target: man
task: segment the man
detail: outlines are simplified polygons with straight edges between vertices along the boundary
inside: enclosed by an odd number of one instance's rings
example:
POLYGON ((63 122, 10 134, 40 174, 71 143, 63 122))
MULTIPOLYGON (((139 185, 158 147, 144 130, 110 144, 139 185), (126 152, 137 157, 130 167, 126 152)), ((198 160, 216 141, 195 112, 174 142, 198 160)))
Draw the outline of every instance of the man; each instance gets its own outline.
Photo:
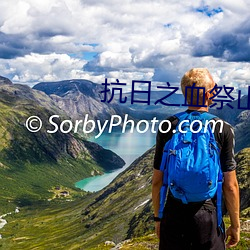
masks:
MULTIPOLYGON (((234 135, 232 127, 227 123, 223 121, 223 128, 222 133, 219 133, 220 126, 216 125, 214 133, 215 138, 220 149, 220 160, 224 178, 223 187, 223 193, 225 202, 230 218, 231 224, 225 234, 217 225, 216 202, 214 198, 200 202, 192 202, 184 205, 181 200, 177 199, 169 192, 167 198, 164 210, 163 219, 159 219, 160 190, 163 182, 163 173, 160 168, 164 145, 171 138, 173 134, 172 130, 176 128, 179 119, 174 116, 168 118, 172 125, 171 130, 167 133, 162 133, 158 130, 154 163, 154 169, 152 181, 152 196, 154 209, 155 227, 156 233, 160 241, 159 250, 172 250, 203 249, 218 250, 225 249, 225 240, 227 240, 226 248, 229 248, 237 245, 239 241, 240 235, 239 208, 239 189, 236 177, 236 164, 234 158, 234 135)), ((187 112, 197 111, 201 113, 208 112, 208 108, 212 103, 213 92, 215 84, 208 70, 201 68, 195 68, 185 73, 181 81, 181 88, 184 95, 187 87, 191 87, 195 82, 195 87, 205 87, 205 96, 198 91, 193 91, 193 99, 191 99, 191 92, 187 90, 186 97, 189 105, 187 112)))

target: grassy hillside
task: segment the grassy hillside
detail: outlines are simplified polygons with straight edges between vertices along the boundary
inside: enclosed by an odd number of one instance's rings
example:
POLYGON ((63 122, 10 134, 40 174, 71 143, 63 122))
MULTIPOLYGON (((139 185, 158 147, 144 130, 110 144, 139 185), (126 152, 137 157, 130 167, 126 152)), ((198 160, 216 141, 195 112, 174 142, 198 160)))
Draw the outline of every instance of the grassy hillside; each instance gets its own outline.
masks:
MULTIPOLYGON (((116 249, 123 250, 158 250, 159 246, 159 242, 158 239, 154 233, 150 233, 143 236, 138 237, 127 240, 121 242, 116 245, 116 249)), ((248 238, 250 234, 249 232, 247 233, 244 229, 241 234, 241 240, 237 246, 231 249, 238 250, 244 250, 249 249, 250 245, 249 238, 248 238)), ((91 250, 110 250, 114 249, 113 247, 108 245, 103 242, 97 246, 90 249, 91 250)), ((229 219, 227 216, 224 220, 226 224, 226 226, 229 226, 229 219)))
MULTIPOLYGON (((152 219, 151 185, 152 165, 154 149, 151 149, 133 163, 125 172, 120 174, 111 184, 101 191, 84 195, 82 198, 75 198, 75 201, 67 201, 62 199, 58 199, 45 203, 40 206, 24 207, 19 214, 14 214, 7 217, 8 223, 0 232, 4 238, 1 241, 3 249, 60 249, 64 250, 73 249, 89 249, 93 250, 102 249, 111 249, 111 246, 105 246, 105 241, 112 241, 123 249, 157 249, 158 241, 154 235, 148 235, 154 233, 154 223, 152 219)), ((239 245, 236 249, 248 249, 250 235, 248 218, 242 218, 242 226, 241 241, 239 245)), ((245 160, 248 155, 249 149, 245 149, 241 153, 238 163, 240 168, 242 166, 241 161, 249 167, 249 161, 244 163, 245 160)), ((230 219, 226 218, 226 224, 228 225, 230 219)), ((242 178, 238 179, 242 182, 242 178)))
MULTIPOLYGON (((55 186, 64 186, 74 189, 74 183, 86 177, 90 177, 91 173, 99 174, 112 168, 122 167, 125 163, 122 159, 110 151, 102 148, 96 144, 84 141, 84 138, 76 137, 71 134, 66 134, 59 132, 50 135, 45 131, 52 128, 47 119, 53 114, 58 114, 63 119, 67 117, 64 113, 57 108, 49 97, 41 92, 30 89, 28 86, 18 85, 0 84, 0 181, 1 185, 0 208, 0 215, 11 210, 16 206, 30 205, 52 197, 54 195, 48 191, 55 186), (26 119, 33 115, 38 115, 43 122, 43 128, 38 133, 32 133, 27 130, 25 126, 26 119)), ((61 120, 58 120, 58 125, 61 120)))
POLYGON ((8 250, 9 249, 23 250, 45 249, 82 249, 78 247, 83 245, 83 225, 81 222, 81 211, 84 200, 74 201, 72 202, 64 200, 56 200, 38 205, 34 205, 29 207, 20 208, 20 213, 9 215, 5 218, 9 223, 2 229, 0 231, 3 239, 0 242, 0 248, 8 250))
MULTIPOLYGON (((8 222, 0 232, 3 238, 0 243, 4 249, 88 249, 99 244, 107 240, 112 240, 117 243, 126 238, 130 228, 129 223, 135 215, 139 216, 142 212, 145 205, 151 207, 151 201, 144 205, 141 204, 150 198, 150 174, 151 169, 149 165, 153 155, 153 150, 152 150, 136 161, 125 174, 121 174, 109 187, 100 192, 90 194, 86 194, 81 198, 74 198, 72 202, 65 199, 55 199, 49 202, 21 208, 20 213, 7 216, 6 219, 8 222)), ((146 231, 150 228, 153 230, 153 222, 148 218, 148 227, 146 231)), ((150 217, 151 213, 146 216, 150 217)))

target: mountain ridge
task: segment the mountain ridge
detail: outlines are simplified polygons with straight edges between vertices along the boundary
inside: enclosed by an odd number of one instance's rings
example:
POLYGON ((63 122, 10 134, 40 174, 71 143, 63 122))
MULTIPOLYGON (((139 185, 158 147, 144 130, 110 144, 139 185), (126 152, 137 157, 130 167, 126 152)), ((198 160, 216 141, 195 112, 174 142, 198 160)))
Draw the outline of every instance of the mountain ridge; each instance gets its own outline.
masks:
POLYGON ((1 76, 0 77, 0 84, 10 84, 8 85, 13 84, 8 78, 1 76))
POLYGON ((88 114, 90 119, 99 120, 103 121, 110 118, 112 114, 119 114, 123 116, 124 112, 120 110, 119 106, 115 101, 110 104, 105 103, 101 102, 102 96, 101 92, 103 89, 102 85, 96 84, 90 81, 86 80, 76 79, 71 80, 67 80, 55 82, 42 82, 37 84, 32 88, 43 92, 50 96, 52 100, 56 103, 58 107, 65 111, 68 115, 70 117, 74 119, 78 119, 88 114))

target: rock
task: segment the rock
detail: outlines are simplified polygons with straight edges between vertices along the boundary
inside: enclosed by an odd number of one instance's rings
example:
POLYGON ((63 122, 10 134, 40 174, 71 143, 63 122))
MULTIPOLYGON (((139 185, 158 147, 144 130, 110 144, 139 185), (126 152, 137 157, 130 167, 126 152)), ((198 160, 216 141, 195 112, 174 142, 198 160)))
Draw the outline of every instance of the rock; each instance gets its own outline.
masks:
MULTIPOLYGON (((115 153, 110 150, 105 149, 101 146, 95 143, 87 141, 85 141, 83 142, 88 151, 93 157, 94 160, 98 163, 107 171, 114 170, 118 168, 122 168, 125 164, 125 161, 121 158, 115 153)), ((95 172, 93 172, 93 175, 95 175, 95 172)))
POLYGON ((71 118, 76 120, 83 119, 86 114, 88 114, 90 120, 99 120, 102 122, 109 118, 113 114, 121 114, 118 107, 117 108, 115 100, 114 104, 101 102, 102 96, 103 86, 92 82, 87 80, 73 79, 74 80, 69 80, 54 82, 43 82, 39 83, 32 88, 38 90, 39 90, 45 93, 50 96, 60 109, 64 110, 71 118))
POLYGON ((105 246, 113 246, 113 247, 117 245, 112 241, 105 241, 105 246))
POLYGON ((0 84, 10 84, 8 85, 13 84, 9 79, 4 77, 0 76, 0 84))

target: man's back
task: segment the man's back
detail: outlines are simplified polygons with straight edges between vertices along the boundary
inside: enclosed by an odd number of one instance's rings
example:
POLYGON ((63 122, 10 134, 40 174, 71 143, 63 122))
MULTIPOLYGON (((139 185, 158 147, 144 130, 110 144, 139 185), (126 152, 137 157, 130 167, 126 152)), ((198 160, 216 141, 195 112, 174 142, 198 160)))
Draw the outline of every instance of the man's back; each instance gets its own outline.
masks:
MULTIPOLYGON (((173 136, 173 130, 179 121, 173 116, 168 118, 172 125, 171 129, 168 133, 158 132, 157 136, 154 163, 154 169, 152 181, 152 196, 154 211, 155 227, 157 236, 160 238, 160 249, 174 250, 179 249, 213 249, 220 250, 225 249, 224 234, 222 231, 224 224, 216 225, 220 214, 216 208, 216 196, 210 199, 207 199, 201 202, 189 202, 187 205, 182 202, 186 200, 175 198, 170 190, 164 210, 164 215, 162 220, 158 217, 160 213, 160 191, 163 184, 164 186, 164 172, 160 168, 163 152, 163 147, 173 136)), ((223 193, 226 206, 230 217, 231 225, 226 231, 226 237, 230 237, 226 247, 231 247, 237 245, 239 238, 240 227, 239 218, 239 189, 235 170, 236 166, 234 158, 234 135, 232 127, 227 123, 223 121, 223 127, 220 132, 220 123, 216 124, 214 133, 214 137, 220 150, 220 162, 224 180, 223 185, 223 193)), ((208 112, 208 107, 213 103, 212 99, 216 86, 208 69, 198 68, 192 69, 184 74, 181 81, 181 88, 189 107, 187 112, 208 112)), ((180 158, 182 165, 187 161, 183 158, 180 158)), ((164 132, 164 125, 162 129, 164 132)))
MULTIPOLYGON (((182 247, 179 249, 191 249, 223 249, 225 236, 224 233, 224 225, 222 225, 222 229, 218 233, 216 211, 216 195, 213 199, 209 199, 199 202, 189 202, 188 204, 184 204, 180 199, 176 199, 170 191, 169 191, 164 213, 163 219, 161 222, 161 231, 166 233, 162 235, 160 243, 160 249, 165 249, 164 246, 168 246, 168 249, 176 249, 177 243, 182 247), (207 225, 206 222, 210 222, 207 225)), ((234 136, 232 128, 228 123, 222 121, 222 123, 216 123, 214 131, 214 135, 218 146, 221 150, 220 157, 222 163, 222 171, 225 172, 234 170, 236 166, 232 149, 234 142, 234 136), (222 130, 219 126, 223 126, 222 130)), ((171 130, 167 133, 162 133, 158 130, 155 155, 154 160, 154 168, 159 170, 162 158, 164 145, 170 140, 171 140, 174 134, 173 131, 177 129, 177 125, 180 121, 176 116, 172 116, 167 119, 171 122, 171 130)), ((167 128, 168 124, 162 126, 163 131, 167 128)), ((194 110, 187 110, 186 112, 190 114, 194 110)), ((216 118, 213 120, 217 121, 220 119, 216 118)), ((199 112, 204 114, 204 111, 199 112)))

